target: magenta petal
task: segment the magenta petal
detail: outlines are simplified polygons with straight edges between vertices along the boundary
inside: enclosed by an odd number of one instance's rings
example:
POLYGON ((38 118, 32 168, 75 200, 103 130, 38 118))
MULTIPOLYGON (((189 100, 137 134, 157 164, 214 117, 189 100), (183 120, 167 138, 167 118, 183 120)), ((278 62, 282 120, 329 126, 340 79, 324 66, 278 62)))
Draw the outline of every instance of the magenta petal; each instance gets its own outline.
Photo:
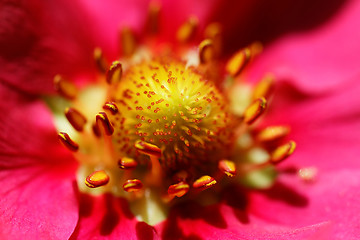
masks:
POLYGON ((128 239, 151 240, 158 239, 155 229, 143 222, 138 222, 129 210, 128 202, 124 199, 115 197, 111 195, 93 196, 82 194, 80 196, 80 216, 78 224, 70 240, 81 239, 128 239))
POLYGON ((0 94, 2 98, 0 109, 2 116, 0 120, 1 129, 0 134, 0 208, 0 239, 67 239, 75 228, 78 217, 77 201, 73 186, 75 178, 74 173, 76 167, 69 156, 64 154, 63 148, 58 143, 49 113, 43 103, 37 101, 32 102, 30 98, 20 96, 11 90, 0 85, 0 94))
POLYGON ((279 181, 288 183, 291 188, 303 197, 308 198, 306 206, 295 206, 293 200, 289 200, 290 195, 286 195, 283 188, 276 184, 274 188, 264 192, 254 192, 249 201, 251 205, 249 211, 257 216, 270 222, 282 224, 286 226, 300 227, 324 221, 329 221, 332 239, 357 239, 360 235, 359 214, 360 208, 358 201, 360 194, 360 170, 345 170, 326 172, 320 171, 316 181, 312 183, 307 183, 295 176, 282 176, 279 181))
POLYGON ((259 79, 261 74, 265 72, 272 72, 279 81, 290 81, 308 92, 317 92, 335 88, 344 81, 359 75, 360 71, 359 65, 360 59, 359 53, 360 47, 358 43, 360 40, 360 32, 354 30, 354 23, 359 22, 360 10, 360 1, 348 1, 345 7, 340 11, 330 20, 323 25, 317 28, 312 31, 284 36, 271 45, 266 47, 264 52, 254 64, 254 68, 251 69, 250 78, 255 79, 259 79))
POLYGON ((360 111, 356 106, 360 106, 360 86, 356 78, 352 81, 350 81, 338 87, 338 91, 329 93, 324 95, 303 95, 293 88, 282 84, 275 93, 273 101, 270 104, 270 108, 264 124, 269 125, 285 124, 291 126, 291 132, 289 137, 297 142, 298 148, 290 159, 281 164, 285 166, 294 165, 301 167, 315 166, 323 170, 345 169, 360 168, 360 162, 354 157, 360 155, 360 148, 357 146, 360 141, 360 120, 359 122, 360 111))
POLYGON ((88 19, 76 2, 67 0, 52 2, 35 0, 23 1, 15 1, 11 0, 0 3, 0 64, 2 69, 0 72, 0 79, 17 88, 27 92, 36 93, 53 92, 53 86, 52 84, 54 75, 60 73, 60 74, 69 75, 81 74, 86 71, 90 74, 89 67, 92 63, 92 52, 94 47, 92 41, 90 31, 88 31, 88 19))
MULTIPOLYGON (((187 202, 175 207, 166 221, 156 226, 163 239, 245 239, 267 239, 271 240, 288 239, 315 239, 315 236, 328 236, 328 222, 323 222, 302 228, 290 228, 280 225, 275 222, 269 222, 250 214, 244 209, 239 209, 236 207, 225 204, 220 204, 204 207, 191 202, 187 202)), ((231 196, 235 199, 242 201, 236 198, 238 196, 231 196)))

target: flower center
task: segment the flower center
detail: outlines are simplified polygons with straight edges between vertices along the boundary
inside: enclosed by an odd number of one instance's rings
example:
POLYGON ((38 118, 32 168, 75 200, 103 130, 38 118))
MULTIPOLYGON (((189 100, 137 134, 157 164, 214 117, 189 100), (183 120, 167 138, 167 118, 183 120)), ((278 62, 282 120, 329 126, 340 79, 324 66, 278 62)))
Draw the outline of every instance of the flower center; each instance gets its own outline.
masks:
POLYGON ((192 68, 187 68, 184 63, 167 57, 166 59, 160 59, 142 63, 132 66, 126 71, 118 85, 113 88, 110 94, 110 100, 114 102, 119 109, 118 113, 109 117, 115 130, 112 138, 115 150, 120 157, 131 157, 137 159, 141 159, 134 145, 139 140, 157 146, 161 152, 159 159, 161 167, 169 173, 174 171, 185 170, 194 171, 203 165, 210 166, 210 162, 215 162, 227 156, 225 149, 231 147, 234 135, 231 129, 234 121, 229 111, 227 101, 211 82, 206 79, 192 68))

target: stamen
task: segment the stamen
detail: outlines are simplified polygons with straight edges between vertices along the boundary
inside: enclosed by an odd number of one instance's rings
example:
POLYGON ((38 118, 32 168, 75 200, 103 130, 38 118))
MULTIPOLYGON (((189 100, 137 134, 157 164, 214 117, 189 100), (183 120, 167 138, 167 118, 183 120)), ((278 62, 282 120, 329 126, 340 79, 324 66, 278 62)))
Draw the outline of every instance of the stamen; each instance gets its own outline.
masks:
POLYGON ((109 110, 112 114, 113 115, 117 114, 118 112, 118 108, 115 103, 111 102, 106 102, 104 106, 103 107, 104 110, 109 110))
POLYGON ((101 132, 97 124, 96 123, 96 122, 92 124, 92 129, 95 136, 99 138, 101 137, 101 132))
POLYGON ((193 187, 199 189, 204 190, 210 187, 211 187, 217 183, 215 179, 210 176, 206 175, 204 175, 198 179, 193 183, 193 187))
POLYGON ((64 132, 60 132, 58 135, 58 137, 61 143, 67 148, 71 151, 75 152, 79 149, 79 145, 70 138, 68 134, 64 132))
POLYGON ((229 177, 234 177, 236 174, 236 168, 235 163, 229 160, 224 159, 220 161, 219 162, 218 167, 220 171, 221 171, 227 175, 229 177))
POLYGON ((255 87, 254 89, 252 98, 255 99, 262 97, 268 99, 268 98, 273 90, 274 86, 274 78, 273 76, 269 74, 270 75, 265 76, 255 87))
POLYGON ((181 25, 177 32, 177 40, 180 42, 185 43, 191 40, 195 35, 198 25, 198 19, 195 17, 191 17, 182 25, 181 25))
POLYGON ((110 178, 104 170, 99 170, 101 171, 96 171, 89 175, 85 180, 85 184, 90 188, 95 188, 106 185, 109 181, 110 178))
POLYGON ((254 100, 252 104, 245 110, 244 115, 244 119, 243 121, 248 124, 251 124, 261 116, 264 112, 266 108, 267 104, 267 102, 265 98, 260 98, 255 100, 254 100))
POLYGON ((272 154, 271 155, 271 162, 276 164, 284 160, 291 155, 294 151, 296 147, 296 143, 293 141, 289 141, 289 142, 276 148, 272 154))
POLYGON ((113 84, 117 83, 121 80, 122 74, 122 64, 118 61, 114 61, 107 72, 106 73, 106 80, 108 84, 113 84))
POLYGON ((153 1, 151 2, 150 3, 148 13, 148 18, 146 23, 146 27, 149 33, 154 34, 156 34, 159 30, 159 22, 160 6, 158 2, 153 1))
POLYGON ((80 113, 80 112, 73 108, 66 108, 65 111, 65 115, 67 119, 70 123, 76 130, 81 132, 83 129, 87 121, 86 117, 80 113))
POLYGON ((54 86, 56 91, 63 97, 70 100, 75 99, 78 93, 78 89, 73 83, 69 81, 64 79, 61 75, 56 75, 54 78, 54 86))
POLYGON ((136 141, 134 145, 135 147, 138 151, 139 152, 146 155, 153 156, 158 158, 161 157, 161 149, 155 145, 139 140, 137 141, 136 141))
POLYGON ((205 38, 213 40, 212 41, 216 52, 218 55, 221 51, 222 43, 222 37, 221 35, 222 29, 220 24, 215 22, 208 25, 205 30, 205 38))
POLYGON ((208 39, 206 39, 201 42, 199 46, 199 55, 200 63, 204 64, 209 62, 213 60, 215 56, 215 50, 212 41, 208 39))
POLYGON ((259 132, 257 136, 257 140, 263 142, 268 142, 278 140, 284 137, 289 134, 290 130, 290 128, 286 126, 269 126, 259 132))
POLYGON ((136 159, 126 157, 122 157, 118 162, 119 167, 122 169, 123 169, 127 170, 136 168, 138 164, 135 160, 136 159))
POLYGON ((133 180, 127 180, 123 185, 123 189, 127 192, 138 192, 143 186, 142 182, 140 180, 136 179, 131 179, 133 180))
POLYGON ((103 55, 101 48, 97 47, 94 50, 94 58, 96 65, 98 69, 101 73, 106 73, 107 68, 108 70, 108 65, 103 55))
POLYGON ((183 182, 179 182, 179 183, 169 186, 168 190, 168 194, 172 197, 177 196, 177 197, 181 197, 185 195, 189 190, 190 186, 187 183, 183 182))
POLYGON ((240 74, 240 73, 245 67, 248 63, 250 59, 251 55, 250 49, 249 48, 245 48, 245 49, 239 51, 234 55, 233 55, 227 63, 226 66, 226 70, 231 76, 235 77, 240 74))
POLYGON ((122 52, 125 57, 130 57, 135 52, 137 45, 134 33, 133 32, 130 28, 126 27, 123 27, 120 33, 121 42, 122 52))
POLYGON ((113 134, 114 130, 114 129, 108 118, 107 114, 104 112, 98 112, 100 113, 96 115, 96 123, 99 128, 104 130, 105 134, 109 136, 113 134))

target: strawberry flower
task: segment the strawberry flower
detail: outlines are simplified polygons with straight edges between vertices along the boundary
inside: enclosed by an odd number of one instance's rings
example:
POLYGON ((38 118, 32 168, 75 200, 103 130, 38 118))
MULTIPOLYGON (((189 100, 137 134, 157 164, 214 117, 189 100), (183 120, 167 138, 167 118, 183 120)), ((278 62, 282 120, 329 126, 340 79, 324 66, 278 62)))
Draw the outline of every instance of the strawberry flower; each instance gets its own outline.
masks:
MULTIPOLYGON (((187 1, 176 3, 165 1, 151 6, 160 7, 159 21, 152 25, 147 1, 97 3, 61 1, 56 5, 34 1, 25 2, 10 1, 2 4, 1 37, 1 53, 0 94, 3 100, 0 106, 4 116, 0 120, 3 127, 0 133, 0 175, 4 185, 1 189, 0 236, 5 239, 35 238, 46 239, 93 239, 97 238, 180 239, 352 239, 358 235, 356 214, 359 180, 356 142, 359 128, 357 109, 359 86, 356 81, 358 74, 357 41, 360 37, 352 28, 360 10, 357 2, 333 3, 314 19, 298 24, 294 16, 285 15, 295 23, 279 24, 281 17, 263 16, 273 21, 259 20, 256 14, 267 12, 260 2, 230 4, 226 2, 191 3, 187 1), (212 138, 199 137, 205 144, 205 159, 214 157, 203 170, 198 170, 202 163, 200 145, 192 148, 194 131, 186 115, 173 116, 172 122, 186 122, 175 133, 186 131, 189 135, 179 140, 189 148, 169 145, 159 138, 147 138, 147 133, 153 133, 153 128, 136 125, 142 135, 120 121, 122 116, 133 121, 158 120, 137 105, 120 105, 129 95, 146 104, 146 97, 135 97, 138 86, 131 87, 131 79, 138 79, 138 74, 153 76, 161 73, 160 68, 165 66, 175 73, 180 68, 192 77, 193 85, 201 85, 201 91, 208 91, 212 101, 195 106, 190 103, 188 111, 201 111, 207 104, 216 113, 216 117, 205 116, 201 128, 209 128, 216 133, 212 138), (62 96, 72 98, 71 84, 80 89, 80 95, 86 87, 103 81, 102 89, 110 88, 103 111, 94 115, 95 125, 105 143, 85 145, 95 136, 81 135, 89 124, 89 116, 83 117, 76 100, 64 114, 81 137, 73 138, 75 130, 63 132, 57 112, 61 110, 61 100, 40 97, 54 93, 52 78, 58 73, 70 77, 74 82, 66 82, 57 74, 57 88, 62 96), (223 27, 224 56, 217 59, 220 72, 214 72, 213 58, 217 50, 208 55, 207 48, 216 46, 214 38, 200 43, 192 73, 162 48, 164 43, 175 43, 174 53, 191 63, 194 43, 201 41, 200 34, 214 20, 223 27), (269 90, 256 82, 269 70, 278 82, 270 99, 266 91, 243 111, 222 103, 229 101, 241 105, 241 96, 250 89, 269 90), (150 47, 151 54, 159 54, 163 58, 151 60, 151 69, 130 57, 144 57, 130 44, 137 43, 136 37, 150 47), (124 34, 128 40, 122 40, 122 58, 107 68, 103 56, 111 60, 117 59, 117 25, 130 30, 124 34), (263 53, 253 58, 257 48, 246 48, 231 56, 236 48, 248 46, 256 39, 266 43, 263 53), (107 163, 103 158, 99 161, 96 154, 112 160, 114 142, 121 144, 115 155, 120 167, 113 168, 113 162, 107 163), (245 164, 240 158, 253 154, 258 161, 261 155, 259 151, 267 157, 265 162, 245 164), (235 139, 243 141, 249 139, 255 143, 250 150, 246 147, 233 151, 235 139), (291 29, 302 29, 327 19, 325 23, 310 30, 281 35, 291 29), (245 123, 250 125, 242 136, 228 130, 245 123), (159 28, 156 41, 144 34, 144 26, 148 29, 159 28), (253 31, 262 24, 274 26, 271 34, 253 31), (129 151, 124 154, 126 148, 119 125, 123 126, 129 139, 129 151), (191 35, 174 31, 185 26, 194 35, 192 40, 185 40, 191 35), (177 149, 184 155, 170 165, 173 149, 178 155, 177 149), (270 100, 269 109, 262 116, 266 97, 270 100), (254 14, 234 14, 237 8, 254 14), (195 161, 196 166, 184 167, 188 160, 195 161), (270 175, 258 170, 270 166, 270 175), (131 108, 144 112, 138 118, 131 108), (247 61, 239 63, 233 60, 240 56, 247 61), (233 39, 239 39, 239 31, 243 37, 237 46, 233 39), (84 156, 84 146, 90 146, 89 154, 84 156), (100 71, 109 69, 104 76, 96 70, 96 63, 100 71), (150 222, 149 216, 165 220, 150 222), (174 176, 181 177, 181 181, 171 182, 174 176), (204 82, 202 78, 211 79, 215 84, 204 82), (294 151, 295 141, 298 146, 294 154, 283 162, 294 151), (176 173, 181 169, 191 176, 176 173), (58 143, 57 131, 61 131, 58 137, 65 147, 58 143), (114 140, 106 135, 122 136, 114 140), (94 48, 96 62, 91 61, 94 48), (224 75, 229 76, 226 89, 224 75), (195 23, 200 31, 192 31, 195 23), (279 133, 283 143, 276 141, 279 133), (183 45, 177 42, 185 36, 183 45), (348 44, 340 45, 344 38, 348 44), (119 189, 130 193, 119 193, 119 189), (211 198, 210 204, 203 203, 211 198), (251 52, 251 60, 246 58, 251 52)), ((155 104, 181 105, 174 96, 168 97, 155 104)), ((291 13, 292 6, 282 8, 267 6, 271 9, 291 13)), ((191 85, 177 76, 179 82, 192 91, 191 85)), ((153 93, 147 91, 146 95, 149 99, 153 93)), ((161 106, 153 111, 165 110, 161 106)), ((165 88, 171 89, 171 82, 165 88)))

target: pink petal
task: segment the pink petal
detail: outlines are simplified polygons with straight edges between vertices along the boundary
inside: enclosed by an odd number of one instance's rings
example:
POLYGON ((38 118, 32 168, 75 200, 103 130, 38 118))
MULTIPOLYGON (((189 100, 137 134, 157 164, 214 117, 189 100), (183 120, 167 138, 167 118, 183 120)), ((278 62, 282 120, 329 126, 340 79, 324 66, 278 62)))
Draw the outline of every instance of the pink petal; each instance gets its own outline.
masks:
MULTIPOLYGON (((82 0, 81 3, 83 6, 93 18, 92 26, 95 28, 98 33, 96 36, 99 46, 103 49, 107 57, 112 60, 118 58, 119 32, 122 26, 127 26, 134 30, 139 35, 143 35, 145 28, 150 0, 123 1, 117 1, 113 0, 105 2, 101 1, 86 1, 82 0)), ((206 24, 210 14, 214 8, 216 0, 210 0, 192 1, 188 0, 180 1, 158 1, 161 7, 160 18, 159 22, 160 38, 174 42, 175 40, 176 32, 180 25, 186 21, 191 16, 196 16, 199 20, 201 28, 206 24)))
POLYGON ((358 214, 360 210, 358 202, 360 195, 360 172, 358 168, 353 170, 335 170, 330 172, 320 171, 316 181, 311 184, 301 181, 297 176, 282 176, 280 180, 282 184, 277 184, 273 188, 263 192, 254 192, 249 200, 250 205, 249 211, 257 216, 270 222, 293 227, 301 227, 325 221, 330 221, 331 239, 357 239, 360 234, 360 226, 359 222, 360 218, 358 214))
POLYGON ((34 101, 27 97, 20 96, 15 92, 0 85, 1 102, 0 107, 2 114, 0 121, 1 128, 0 135, 0 180, 1 184, 0 193, 0 238, 5 239, 67 239, 74 229, 78 218, 77 213, 77 201, 74 192, 75 168, 76 166, 58 143, 52 124, 51 116, 42 102, 34 101))
POLYGON ((91 27, 98 45, 104 50, 106 57, 112 60, 118 59, 119 51, 119 31, 121 27, 128 26, 137 32, 141 31, 144 25, 148 8, 149 0, 139 0, 129 1, 123 0, 115 1, 117 0, 103 1, 92 1, 80 0, 81 7, 91 16, 91 27))
POLYGON ((84 194, 80 194, 80 218, 77 226, 73 234, 70 239, 72 240, 79 239, 130 239, 149 240, 158 239, 155 229, 143 222, 138 222, 130 211, 127 201, 121 198, 117 198, 111 195, 92 196, 84 194))
POLYGON ((254 62, 254 66, 249 74, 250 79, 259 79, 264 72, 272 72, 279 81, 290 81, 306 91, 311 92, 317 92, 336 88, 340 84, 346 80, 359 75, 360 71, 359 67, 360 59, 358 52, 360 52, 360 47, 358 43, 360 40, 360 32, 354 30, 354 23, 359 22, 360 10, 360 1, 350 1, 330 20, 325 24, 317 28, 312 31, 284 36, 266 48, 263 54, 254 62))
POLYGON ((250 239, 309 239, 319 235, 322 238, 328 235, 328 223, 324 222, 301 228, 290 228, 273 222, 267 221, 253 215, 246 210, 247 206, 246 197, 238 187, 232 186, 235 188, 227 189, 224 203, 203 207, 193 202, 186 202, 178 205, 171 211, 170 215, 166 221, 156 226, 163 239, 250 239))
POLYGON ((90 74, 89 67, 92 66, 92 53, 94 47, 92 42, 91 33, 88 29, 88 19, 76 2, 67 0, 53 2, 34 0, 28 1, 7 1, 0 4, 0 12, 1 16, 0 23, 0 64, 2 67, 0 74, 0 79, 21 90, 33 93, 53 92, 53 86, 52 84, 54 75, 59 73, 64 75, 73 76, 76 74, 82 75, 84 71, 90 74))
POLYGON ((315 166, 323 170, 345 169, 360 168, 360 162, 356 160, 356 156, 360 156, 360 148, 357 146, 360 141, 360 123, 359 121, 360 111, 357 107, 360 103, 360 86, 356 79, 338 87, 338 91, 329 93, 325 95, 304 95, 288 85, 281 85, 275 93, 273 101, 270 104, 268 115, 264 118, 263 123, 267 125, 276 125, 278 124, 289 125, 291 128, 290 138, 297 142, 297 149, 291 158, 283 163, 283 166, 295 165, 299 167, 315 166))

